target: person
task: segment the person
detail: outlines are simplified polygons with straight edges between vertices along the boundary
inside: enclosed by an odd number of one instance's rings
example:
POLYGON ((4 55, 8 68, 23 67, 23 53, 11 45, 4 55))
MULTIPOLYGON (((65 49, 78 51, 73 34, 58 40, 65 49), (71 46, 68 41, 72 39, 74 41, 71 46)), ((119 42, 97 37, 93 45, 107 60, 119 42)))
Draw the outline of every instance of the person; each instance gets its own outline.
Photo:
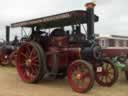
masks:
POLYGON ((19 43, 18 37, 16 36, 15 36, 13 41, 12 44, 12 45, 17 46, 19 43))

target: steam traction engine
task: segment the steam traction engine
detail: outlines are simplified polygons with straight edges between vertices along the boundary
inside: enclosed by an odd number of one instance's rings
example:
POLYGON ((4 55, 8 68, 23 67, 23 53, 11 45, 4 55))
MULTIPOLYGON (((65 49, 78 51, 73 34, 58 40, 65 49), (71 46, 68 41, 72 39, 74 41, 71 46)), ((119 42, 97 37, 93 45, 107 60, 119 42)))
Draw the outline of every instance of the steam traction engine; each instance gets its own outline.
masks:
POLYGON ((74 91, 79 92, 86 92, 90 90, 93 86, 95 78, 98 83, 103 86, 111 86, 116 80, 118 75, 115 66, 109 61, 102 59, 102 54, 100 46, 95 42, 94 33, 94 22, 98 21, 98 16, 94 15, 94 8, 95 4, 91 3, 87 3, 89 4, 86 4, 87 9, 86 11, 82 10, 68 12, 52 16, 45 17, 22 22, 15 23, 10 26, 15 27, 28 27, 32 29, 32 32, 29 38, 29 41, 22 44, 18 51, 17 56, 17 70, 22 80, 29 83, 35 83, 39 82, 42 78, 52 76, 50 77, 57 78, 64 78, 67 74, 69 83, 74 91), (81 25, 85 24, 86 22, 87 26, 87 37, 85 34, 81 33, 81 25), (44 31, 46 29, 53 30, 49 32, 44 31), (66 31, 67 26, 71 28, 71 30, 70 31, 68 27, 66 31))
POLYGON ((16 52, 18 43, 17 36, 16 37, 13 41, 11 41, 9 40, 10 36, 10 27, 8 26, 6 26, 6 41, 2 40, 1 44, 0 45, 0 65, 4 65, 2 66, 9 65, 15 65, 16 57, 16 52))

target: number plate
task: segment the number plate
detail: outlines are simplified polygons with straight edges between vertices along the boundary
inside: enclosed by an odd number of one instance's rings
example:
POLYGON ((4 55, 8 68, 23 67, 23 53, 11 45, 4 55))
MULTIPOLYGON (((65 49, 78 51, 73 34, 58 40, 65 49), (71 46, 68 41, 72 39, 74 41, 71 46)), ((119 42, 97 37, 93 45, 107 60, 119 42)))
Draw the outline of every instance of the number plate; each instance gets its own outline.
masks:
POLYGON ((97 72, 102 72, 102 67, 97 67, 97 72))

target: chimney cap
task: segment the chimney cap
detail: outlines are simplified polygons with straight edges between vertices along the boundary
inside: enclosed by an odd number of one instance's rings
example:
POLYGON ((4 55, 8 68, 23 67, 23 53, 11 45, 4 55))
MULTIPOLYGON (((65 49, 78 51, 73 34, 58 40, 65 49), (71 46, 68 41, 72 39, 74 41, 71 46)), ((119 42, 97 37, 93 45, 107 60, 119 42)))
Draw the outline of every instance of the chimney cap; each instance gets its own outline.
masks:
POLYGON ((89 8, 93 8, 97 5, 95 3, 91 2, 88 3, 84 5, 86 6, 84 7, 89 8))

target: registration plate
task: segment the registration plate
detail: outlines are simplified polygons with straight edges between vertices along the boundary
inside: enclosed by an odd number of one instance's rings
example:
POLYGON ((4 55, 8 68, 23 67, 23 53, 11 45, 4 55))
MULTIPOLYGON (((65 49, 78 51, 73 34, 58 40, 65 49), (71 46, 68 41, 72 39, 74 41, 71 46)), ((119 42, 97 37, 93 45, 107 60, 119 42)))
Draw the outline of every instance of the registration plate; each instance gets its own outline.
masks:
POLYGON ((102 72, 102 67, 97 67, 97 72, 102 72))

